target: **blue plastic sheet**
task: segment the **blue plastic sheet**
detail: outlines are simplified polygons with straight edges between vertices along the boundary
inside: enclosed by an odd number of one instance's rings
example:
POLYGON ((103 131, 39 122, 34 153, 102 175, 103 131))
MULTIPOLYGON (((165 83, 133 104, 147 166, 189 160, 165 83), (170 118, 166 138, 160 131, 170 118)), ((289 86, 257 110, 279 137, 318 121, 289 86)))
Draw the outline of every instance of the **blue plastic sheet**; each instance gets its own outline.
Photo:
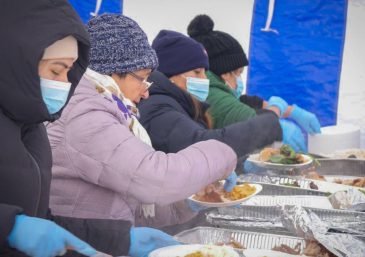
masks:
POLYGON ((340 76, 342 63, 342 56, 344 44, 347 8, 347 0, 297 0, 293 1, 281 0, 276 0, 271 27, 279 33, 261 31, 265 26, 268 13, 269 0, 255 0, 254 11, 252 23, 247 87, 249 95, 258 95, 266 99, 273 95, 282 97, 290 104, 296 104, 307 110, 315 113, 318 117, 322 126, 336 124, 340 76))
MULTIPOLYGON (((84 23, 87 23, 89 19, 93 17, 91 13, 95 11, 97 0, 69 0, 70 4, 73 6, 80 16, 84 23)), ((123 7, 123 0, 103 0, 100 8, 99 15, 103 13, 122 13, 123 7)))

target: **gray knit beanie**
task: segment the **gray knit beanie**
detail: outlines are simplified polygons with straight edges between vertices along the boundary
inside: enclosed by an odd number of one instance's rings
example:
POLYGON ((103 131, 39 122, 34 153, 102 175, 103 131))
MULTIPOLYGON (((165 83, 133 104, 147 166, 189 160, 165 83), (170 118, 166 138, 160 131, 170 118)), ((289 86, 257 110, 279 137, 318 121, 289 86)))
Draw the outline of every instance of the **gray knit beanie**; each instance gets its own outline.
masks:
POLYGON ((158 60, 155 52, 150 45, 146 35, 136 22, 126 16, 119 14, 103 14, 90 20, 87 25, 87 29, 90 35, 91 42, 90 57, 90 68, 102 74, 109 75, 113 73, 121 74, 149 68, 153 70, 157 68, 158 64, 158 60))

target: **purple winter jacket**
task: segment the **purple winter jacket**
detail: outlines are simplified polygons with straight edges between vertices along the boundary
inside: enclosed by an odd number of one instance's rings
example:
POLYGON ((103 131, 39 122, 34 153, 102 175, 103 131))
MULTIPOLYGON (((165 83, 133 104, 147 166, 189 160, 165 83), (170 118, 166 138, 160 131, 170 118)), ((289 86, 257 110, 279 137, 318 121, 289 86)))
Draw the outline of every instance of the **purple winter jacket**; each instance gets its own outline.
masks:
POLYGON ((104 218, 129 220, 136 225, 148 225, 158 227, 180 223, 185 221, 194 215, 183 200, 210 184, 225 177, 234 170, 236 163, 236 155, 230 147, 220 142, 212 140, 197 143, 175 154, 167 154, 157 151, 134 136, 128 127, 127 122, 115 104, 111 102, 98 93, 85 77, 80 82, 74 94, 59 120, 47 126, 47 130, 53 153, 53 161, 50 206, 54 214, 72 217, 87 218, 104 218), (141 204, 156 204, 156 216, 153 222, 146 222, 142 216, 136 213, 141 204))

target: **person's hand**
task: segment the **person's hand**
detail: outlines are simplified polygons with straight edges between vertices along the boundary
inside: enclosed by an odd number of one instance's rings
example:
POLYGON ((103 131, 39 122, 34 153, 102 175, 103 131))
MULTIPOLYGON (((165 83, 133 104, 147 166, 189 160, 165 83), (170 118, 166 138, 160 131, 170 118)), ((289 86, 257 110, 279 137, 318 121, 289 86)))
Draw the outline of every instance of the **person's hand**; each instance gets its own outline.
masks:
POLYGON ((51 257, 64 254, 68 248, 87 256, 91 256, 97 254, 96 250, 87 244, 53 222, 43 219, 21 215, 17 215, 15 219, 15 224, 7 239, 10 246, 32 257, 51 257))
POLYGON ((145 227, 132 227, 130 233, 130 243, 129 256, 134 257, 147 257, 153 250, 167 246, 176 245, 181 244, 176 241, 173 237, 159 230, 151 228, 145 227))
POLYGON ((225 180, 224 188, 226 190, 224 191, 231 192, 236 185, 237 181, 237 175, 234 170, 225 180))
POLYGON ((252 173, 259 173, 261 172, 266 170, 262 168, 253 164, 251 161, 247 160, 243 163, 244 168, 244 172, 245 174, 252 173))
POLYGON ((294 151, 299 152, 307 152, 305 141, 304 137, 299 127, 297 126, 293 123, 292 122, 281 119, 279 120, 283 133, 283 143, 286 144, 290 145, 293 149, 294 151))
POLYGON ((197 213, 204 210, 208 209, 210 207, 208 207, 201 205, 200 204, 189 199, 187 199, 187 202, 190 208, 193 212, 197 213))
POLYGON ((267 103, 266 109, 273 106, 277 107, 280 111, 280 116, 284 116, 283 115, 286 111, 288 107, 288 106, 287 102, 283 99, 279 97, 275 96, 272 96, 267 103))
POLYGON ((311 134, 321 133, 321 127, 319 121, 316 116, 316 115, 303 109, 296 105, 293 105, 293 108, 289 116, 291 118, 297 122, 305 131, 311 134))

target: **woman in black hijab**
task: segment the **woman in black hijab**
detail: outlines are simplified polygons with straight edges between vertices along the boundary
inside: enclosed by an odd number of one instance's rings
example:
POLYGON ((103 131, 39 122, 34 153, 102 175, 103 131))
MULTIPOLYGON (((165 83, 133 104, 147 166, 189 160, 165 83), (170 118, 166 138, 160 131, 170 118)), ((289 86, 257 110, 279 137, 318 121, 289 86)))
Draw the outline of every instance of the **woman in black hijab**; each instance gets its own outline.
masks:
MULTIPOLYGON (((49 196, 52 161, 51 150, 43 122, 53 121, 60 117, 63 107, 69 99, 88 65, 89 39, 78 16, 66 0, 39 0, 35 1, 23 0, 3 0, 0 9, 0 177, 0 256, 25 256, 22 252, 30 256, 43 257, 59 255, 70 248, 90 257, 96 253, 93 248, 70 233, 66 229, 95 247, 97 249, 115 255, 127 255, 130 243, 130 225, 127 221, 80 219, 52 216, 49 211, 49 196)), ((69 252, 67 256, 76 256, 75 252, 69 252)))

